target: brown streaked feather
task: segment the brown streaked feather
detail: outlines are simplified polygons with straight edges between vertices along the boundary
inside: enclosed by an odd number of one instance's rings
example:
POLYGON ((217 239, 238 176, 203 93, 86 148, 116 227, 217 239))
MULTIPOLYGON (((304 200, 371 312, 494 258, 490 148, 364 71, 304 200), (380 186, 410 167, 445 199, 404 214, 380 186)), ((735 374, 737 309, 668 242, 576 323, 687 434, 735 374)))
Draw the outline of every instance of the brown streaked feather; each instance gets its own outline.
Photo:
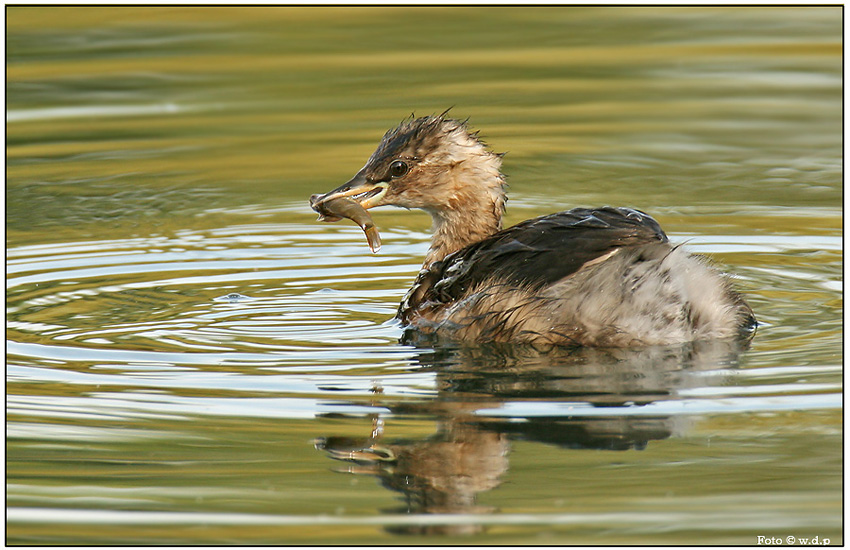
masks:
POLYGON ((525 221, 460 250, 422 271, 399 309, 398 317, 404 321, 422 304, 449 304, 461 298, 467 292, 489 279, 532 290, 552 284, 571 275, 587 264, 603 257, 618 248, 657 242, 667 242, 667 238, 657 222, 651 217, 634 209, 605 207, 597 209, 578 208, 525 221))

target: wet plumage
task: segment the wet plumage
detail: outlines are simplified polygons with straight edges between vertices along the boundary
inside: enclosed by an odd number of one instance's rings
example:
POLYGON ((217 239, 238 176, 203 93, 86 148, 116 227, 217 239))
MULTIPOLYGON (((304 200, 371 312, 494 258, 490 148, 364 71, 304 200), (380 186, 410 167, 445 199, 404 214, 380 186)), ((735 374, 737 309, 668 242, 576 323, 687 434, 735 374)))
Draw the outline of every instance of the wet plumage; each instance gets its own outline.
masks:
POLYGON ((502 218, 506 202, 500 155, 490 152, 465 123, 440 116, 412 119, 387 132, 365 166, 346 184, 311 201, 318 203, 344 196, 355 199, 365 208, 386 205, 420 208, 432 215, 434 236, 422 269, 399 308, 397 317, 415 332, 446 339, 477 342, 490 341, 616 347, 678 344, 698 340, 751 336, 755 321, 752 311, 724 277, 700 257, 692 256, 669 242, 659 224, 646 213, 627 208, 578 208, 529 220, 502 231, 502 218))

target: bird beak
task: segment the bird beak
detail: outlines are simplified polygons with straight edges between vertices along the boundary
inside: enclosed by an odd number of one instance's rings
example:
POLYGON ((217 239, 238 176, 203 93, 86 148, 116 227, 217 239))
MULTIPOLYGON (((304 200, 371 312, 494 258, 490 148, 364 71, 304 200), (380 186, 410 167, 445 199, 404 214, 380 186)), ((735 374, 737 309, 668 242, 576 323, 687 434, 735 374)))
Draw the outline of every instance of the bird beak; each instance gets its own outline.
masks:
POLYGON ((310 202, 311 206, 316 210, 316 205, 329 200, 344 197, 349 197, 359 203, 362 208, 367 209, 380 205, 382 200, 388 189, 388 182, 371 182, 367 179, 363 170, 361 170, 349 181, 335 189, 323 195, 312 195, 310 202))

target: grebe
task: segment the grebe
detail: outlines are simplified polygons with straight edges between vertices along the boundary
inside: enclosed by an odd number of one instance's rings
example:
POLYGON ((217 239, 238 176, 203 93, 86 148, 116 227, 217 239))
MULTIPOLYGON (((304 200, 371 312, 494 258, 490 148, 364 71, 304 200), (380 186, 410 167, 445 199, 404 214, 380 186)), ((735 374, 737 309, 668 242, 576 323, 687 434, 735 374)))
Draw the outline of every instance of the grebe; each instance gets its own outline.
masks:
POLYGON ((726 279, 702 258, 690 255, 679 246, 671 244, 656 220, 641 211, 623 207, 577 208, 528 220, 503 230, 501 221, 506 207, 505 179, 500 170, 502 155, 491 152, 465 122, 441 115, 410 119, 387 132, 363 168, 347 183, 323 195, 313 195, 311 205, 331 222, 354 214, 333 215, 325 206, 344 201, 350 213, 351 205, 369 219, 366 209, 384 205, 424 209, 433 218, 433 238, 420 273, 400 305, 396 318, 417 332, 457 341, 528 343, 606 347, 629 347, 680 344, 693 341, 726 338, 750 339, 757 324, 752 310, 726 279))

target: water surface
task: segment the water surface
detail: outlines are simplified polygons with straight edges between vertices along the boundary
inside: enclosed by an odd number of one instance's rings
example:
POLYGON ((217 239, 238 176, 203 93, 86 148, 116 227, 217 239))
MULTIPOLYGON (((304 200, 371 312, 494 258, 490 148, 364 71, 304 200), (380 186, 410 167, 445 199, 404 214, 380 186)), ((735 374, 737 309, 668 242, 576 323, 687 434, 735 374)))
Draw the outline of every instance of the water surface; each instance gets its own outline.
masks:
POLYGON ((11 8, 7 10, 7 541, 16 544, 493 544, 756 544, 758 536, 842 539, 842 44, 840 8, 11 8), (420 348, 398 343, 402 330, 390 319, 425 255, 430 222, 426 214, 392 209, 373 211, 385 245, 373 256, 356 225, 318 223, 306 200, 347 180, 365 161, 385 130, 410 114, 436 114, 450 106, 505 157, 510 193, 506 224, 574 206, 627 205, 652 213, 672 237, 732 273, 762 324, 749 350, 717 342, 650 350, 542 350, 498 347, 420 348))

